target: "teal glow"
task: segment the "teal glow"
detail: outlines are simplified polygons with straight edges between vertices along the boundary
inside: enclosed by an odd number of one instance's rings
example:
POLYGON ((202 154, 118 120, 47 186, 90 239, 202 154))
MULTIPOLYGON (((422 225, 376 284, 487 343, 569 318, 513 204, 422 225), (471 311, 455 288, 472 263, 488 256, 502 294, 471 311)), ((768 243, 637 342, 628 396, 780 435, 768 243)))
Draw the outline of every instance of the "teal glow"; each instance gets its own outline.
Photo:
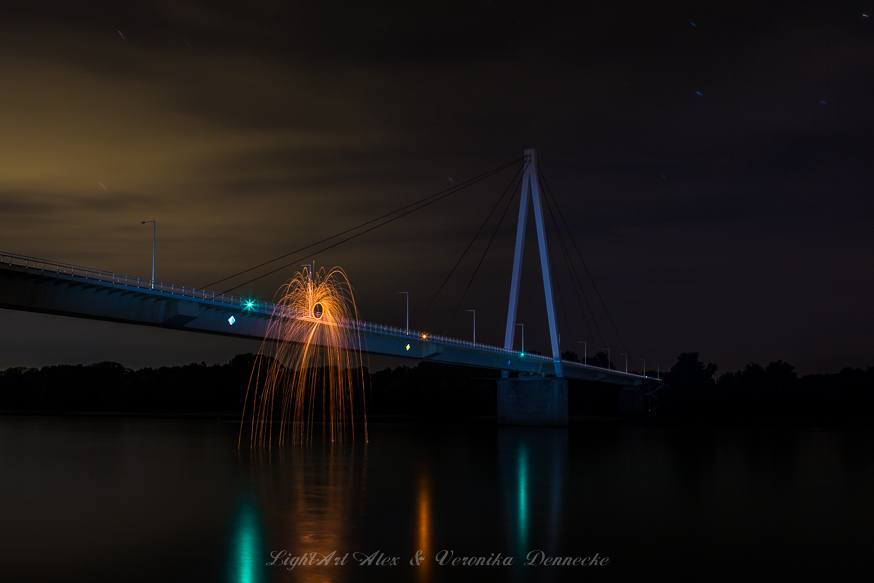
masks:
POLYGON ((254 301, 252 300, 247 300, 245 304, 246 309, 251 309, 254 305, 254 301))
POLYGON ((528 502, 527 479, 528 473, 527 452, 524 444, 520 444, 517 463, 518 485, 518 541, 520 550, 527 548, 528 530, 528 502))
POLYGON ((524 351, 523 353, 522 351, 520 354, 520 357, 524 357, 525 355, 524 351))
POLYGON ((241 503, 234 524, 231 545, 231 562, 227 580, 237 583, 257 583, 264 579, 263 574, 259 568, 265 564, 265 557, 269 556, 263 548, 263 544, 260 523, 255 505, 248 500, 241 503))

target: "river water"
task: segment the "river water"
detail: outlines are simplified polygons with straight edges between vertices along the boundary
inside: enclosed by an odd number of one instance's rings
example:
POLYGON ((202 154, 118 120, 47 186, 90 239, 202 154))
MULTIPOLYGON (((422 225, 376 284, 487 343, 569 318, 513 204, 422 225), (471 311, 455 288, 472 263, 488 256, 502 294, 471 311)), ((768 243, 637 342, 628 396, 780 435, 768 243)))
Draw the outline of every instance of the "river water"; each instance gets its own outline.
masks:
POLYGON ((565 429, 496 428, 492 425, 369 424, 369 441, 334 445, 317 438, 310 444, 262 452, 237 449, 239 425, 212 420, 0 417, 0 581, 535 581, 672 579, 694 581, 870 579, 874 530, 874 435, 850 431, 646 428, 580 423, 565 429), (546 565, 555 556, 577 565, 546 565), (491 564, 472 566, 460 563, 478 558, 491 564))

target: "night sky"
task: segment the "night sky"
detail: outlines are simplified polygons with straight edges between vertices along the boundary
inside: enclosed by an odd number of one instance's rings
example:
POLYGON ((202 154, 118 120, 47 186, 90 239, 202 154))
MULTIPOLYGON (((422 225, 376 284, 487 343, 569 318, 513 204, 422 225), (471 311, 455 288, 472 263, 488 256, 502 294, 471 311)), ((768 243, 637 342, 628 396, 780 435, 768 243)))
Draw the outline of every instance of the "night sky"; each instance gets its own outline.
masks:
MULTIPOLYGON (((723 372, 783 358, 805 373, 872 365, 874 246, 874 16, 874 2, 516 2, 480 0, 468 2, 123 2, 3 2, 0 23, 0 250, 146 277, 151 272, 152 228, 140 221, 157 219, 157 280, 199 287, 420 199, 537 149, 539 160, 636 368, 672 365, 680 351, 698 351, 723 372)), ((342 266, 351 280, 363 320, 404 326, 404 297, 397 291, 410 291, 411 326, 469 339, 472 315, 453 312, 497 221, 493 219, 423 320, 420 315, 512 177, 513 170, 314 258, 317 266, 342 266)), ((178 332, 0 310, 0 368, 114 360, 131 367, 226 361, 236 353, 257 350, 256 343, 178 332)), ((460 309, 477 309, 477 340, 503 343, 517 205, 512 205, 460 309)), ((555 258, 568 318, 559 317, 563 349, 593 352, 606 344, 621 369, 625 350, 599 307, 595 311, 605 340, 586 330, 559 255, 555 258)), ((519 321, 525 324, 525 348, 547 352, 546 319, 533 229, 529 231, 519 321)), ((237 290, 267 301, 292 270, 288 270, 237 290)))

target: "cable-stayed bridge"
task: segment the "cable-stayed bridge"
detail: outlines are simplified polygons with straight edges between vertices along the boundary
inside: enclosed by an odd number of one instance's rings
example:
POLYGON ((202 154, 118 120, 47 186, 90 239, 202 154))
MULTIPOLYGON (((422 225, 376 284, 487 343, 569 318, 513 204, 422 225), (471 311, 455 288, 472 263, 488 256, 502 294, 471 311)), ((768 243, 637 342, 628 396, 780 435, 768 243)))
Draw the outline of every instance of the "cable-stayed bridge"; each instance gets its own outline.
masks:
MULTIPOLYGON (((307 317, 283 313, 275 304, 251 300, 244 297, 143 279, 111 272, 14 254, 0 252, 0 308, 149 326, 258 340, 267 338, 271 317, 307 317)), ((361 348, 367 353, 537 375, 555 375, 553 358, 463 340, 362 321, 350 321, 343 324, 361 336, 361 348)), ((604 382, 630 387, 639 385, 645 377, 569 361, 562 361, 563 377, 604 382)))
MULTIPOLYGON (((331 325, 346 327, 355 339, 355 347, 369 354, 416 359, 502 371, 502 379, 498 381, 498 420, 513 424, 567 425, 567 379, 595 381, 630 389, 641 387, 651 395, 662 386, 658 379, 561 359, 554 293, 552 257, 549 253, 536 151, 526 149, 521 168, 486 220, 498 210, 520 173, 520 203, 504 347, 498 347, 356 320, 343 320, 331 325), (552 356, 541 356, 513 350, 522 261, 529 206, 534 214, 552 356)), ((12 309, 276 342, 271 324, 276 318, 305 319, 314 317, 312 313, 297 313, 271 303, 253 301, 230 293, 236 288, 293 265, 296 261, 267 272, 223 293, 155 281, 142 278, 10 253, 0 253, 0 308, 12 309)), ((216 282, 220 283, 321 244, 321 249, 308 251, 301 259, 331 248, 438 201, 466 186, 462 185, 424 199, 303 248, 216 282)), ((470 185, 513 165, 516 160, 464 183, 470 185)), ((568 260, 569 248, 560 238, 562 252, 568 260)), ((507 214, 513 195, 507 201, 500 220, 507 214)), ((546 209, 552 214, 548 199, 546 209)), ((485 222, 473 239, 482 232, 485 222)))

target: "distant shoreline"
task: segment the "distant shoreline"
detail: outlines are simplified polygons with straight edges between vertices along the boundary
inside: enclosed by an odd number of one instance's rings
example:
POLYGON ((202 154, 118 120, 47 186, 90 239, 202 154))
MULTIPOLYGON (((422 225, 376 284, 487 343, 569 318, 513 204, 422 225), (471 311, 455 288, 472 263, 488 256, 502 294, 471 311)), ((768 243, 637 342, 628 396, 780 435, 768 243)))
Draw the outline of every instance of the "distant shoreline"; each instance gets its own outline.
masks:
MULTIPOLYGON (((634 415, 630 416, 611 416, 569 415, 569 427, 576 429, 588 427, 600 429, 609 428, 670 429, 706 429, 820 431, 874 431, 874 420, 839 419, 829 420, 766 419, 690 419, 634 415)), ((240 424, 240 414, 228 412, 209 412, 175 413, 76 411, 66 412, 1 410, 0 419, 5 418, 141 419, 207 421, 240 424)), ((452 417, 446 418, 409 415, 368 415, 367 424, 388 425, 410 423, 433 426, 478 425, 505 428, 554 430, 563 428, 531 426, 497 426, 495 416, 452 417)), ((314 425, 324 425, 324 421, 314 421, 314 425)), ((248 426, 252 422, 247 419, 242 422, 248 426)))
MULTIPOLYGON (((724 374, 715 380, 716 365, 701 362, 697 353, 682 353, 671 369, 662 372, 663 387, 650 391, 642 386, 629 391, 601 383, 570 380, 567 403, 571 427, 602 426, 683 428, 687 427, 868 429, 874 426, 874 369, 843 369, 839 374, 798 376, 791 365, 778 360, 765 367, 750 364, 742 371, 724 374)), ((191 364, 187 366, 132 370, 112 361, 90 365, 44 367, 40 369, 13 368, 0 372, 0 415, 155 418, 172 419, 218 419, 238 423, 246 401, 249 412, 255 389, 250 383, 257 356, 243 353, 224 365, 191 364)), ((360 378, 345 396, 356 417, 365 410, 370 423, 496 423, 497 387, 483 370, 423 361, 412 367, 403 366, 375 371, 362 368, 360 378)), ((307 398, 314 399, 313 419, 322 419, 322 401, 316 388, 307 398)))

